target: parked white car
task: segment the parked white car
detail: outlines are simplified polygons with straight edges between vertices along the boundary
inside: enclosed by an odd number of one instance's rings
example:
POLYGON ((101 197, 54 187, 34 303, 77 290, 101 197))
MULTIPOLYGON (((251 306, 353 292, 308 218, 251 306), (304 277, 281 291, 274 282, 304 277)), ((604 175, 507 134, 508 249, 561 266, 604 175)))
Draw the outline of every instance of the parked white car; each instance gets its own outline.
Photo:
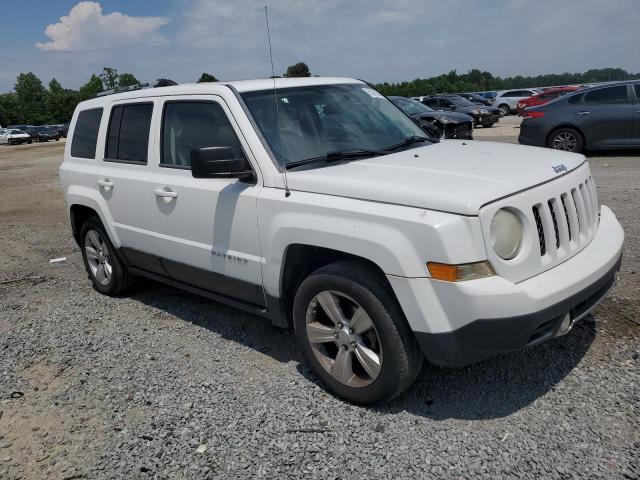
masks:
POLYGON ((589 165, 584 156, 515 145, 454 140, 439 143, 429 139, 409 117, 366 83, 346 78, 286 78, 272 79, 173 86, 114 94, 80 103, 73 115, 60 174, 73 235, 81 249, 86 268, 96 290, 110 296, 124 292, 135 275, 146 276, 268 318, 277 326, 294 328, 304 358, 330 391, 355 403, 383 402, 404 391, 416 378, 425 357, 437 365, 462 366, 496 354, 529 347, 566 333, 603 298, 614 283, 621 261, 624 232, 609 207, 599 207, 589 165))
POLYGON ((516 112, 517 104, 520 100, 526 99, 540 92, 534 89, 514 89, 512 90, 506 90, 498 91, 494 101, 493 105, 501 110, 502 115, 506 115, 516 112))
POLYGON ((24 132, 20 130, 14 129, 0 129, 0 143, 6 143, 10 145, 26 143, 32 143, 31 136, 24 132))

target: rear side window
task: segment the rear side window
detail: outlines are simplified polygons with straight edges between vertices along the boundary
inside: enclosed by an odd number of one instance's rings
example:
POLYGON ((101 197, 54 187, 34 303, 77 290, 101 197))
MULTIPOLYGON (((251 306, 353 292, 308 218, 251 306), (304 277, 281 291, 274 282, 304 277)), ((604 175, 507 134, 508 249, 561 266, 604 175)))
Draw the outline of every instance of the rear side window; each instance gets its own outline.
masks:
POLYGON ((98 133, 103 111, 103 108, 87 109, 80 112, 77 119, 72 140, 71 149, 71 156, 80 158, 95 159, 98 133))
POLYGON ((634 87, 633 85, 635 92, 636 98, 640 103, 640 84, 634 84, 634 87))
POLYGON ((208 147, 215 147, 228 146, 233 148, 239 158, 243 155, 240 143, 223 109, 218 103, 212 102, 182 101, 172 101, 165 103, 162 125, 162 140, 161 165, 166 167, 183 168, 188 169, 191 165, 191 154, 192 150, 208 147))
POLYGON ((628 102, 627 93, 627 85, 619 85, 619 86, 604 88, 586 93, 584 101, 585 104, 624 104, 628 102))
POLYGON ((115 106, 112 110, 109 125, 105 155, 105 161, 117 161, 141 164, 147 164, 148 146, 151 118, 153 110, 153 103, 144 103, 140 104, 130 104, 115 106))

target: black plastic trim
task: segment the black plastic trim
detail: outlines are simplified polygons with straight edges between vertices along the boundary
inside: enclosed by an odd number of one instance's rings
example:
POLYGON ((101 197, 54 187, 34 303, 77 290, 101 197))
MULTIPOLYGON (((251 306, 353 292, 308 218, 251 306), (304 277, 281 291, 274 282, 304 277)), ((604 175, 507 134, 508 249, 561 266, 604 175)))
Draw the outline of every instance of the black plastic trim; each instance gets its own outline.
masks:
POLYGON ((171 282, 175 282, 225 298, 244 303, 260 310, 264 309, 266 305, 262 286, 228 276, 212 271, 178 262, 127 247, 121 247, 118 252, 129 269, 134 269, 165 277, 171 282))
POLYGON ((495 355, 523 349, 543 342, 555 336, 565 315, 570 312, 572 321, 581 317, 598 303, 606 294, 613 285, 622 260, 622 254, 611 269, 596 281, 581 291, 562 301, 537 312, 514 317, 486 319, 478 319, 454 331, 442 333, 413 332, 424 354, 430 362, 439 365, 454 367, 459 367, 475 363, 495 355))

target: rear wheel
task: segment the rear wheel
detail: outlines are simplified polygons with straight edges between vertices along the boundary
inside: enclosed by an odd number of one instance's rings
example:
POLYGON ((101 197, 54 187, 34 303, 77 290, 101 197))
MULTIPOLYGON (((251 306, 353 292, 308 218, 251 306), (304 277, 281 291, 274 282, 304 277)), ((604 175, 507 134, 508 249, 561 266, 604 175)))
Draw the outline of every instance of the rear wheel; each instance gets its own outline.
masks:
POLYGON ((115 251, 103 226, 97 217, 91 217, 85 221, 81 228, 80 243, 83 259, 89 278, 92 282, 95 289, 101 293, 112 296, 121 293, 130 286, 131 278, 115 251))
POLYGON ((501 104, 498 108, 500 109, 502 115, 505 116, 509 115, 510 113, 510 109, 509 105, 505 104, 501 104))
POLYGON ((319 269, 304 280, 297 291, 294 303, 294 325, 297 339, 306 360, 329 391, 354 403, 367 404, 384 402, 401 393, 414 381, 423 363, 423 357, 409 329, 402 312, 386 286, 373 270, 358 262, 344 260, 319 269))
POLYGON ((579 153, 583 151, 584 143, 581 134, 573 128, 562 128, 552 132, 547 141, 547 147, 559 150, 570 152, 579 153))

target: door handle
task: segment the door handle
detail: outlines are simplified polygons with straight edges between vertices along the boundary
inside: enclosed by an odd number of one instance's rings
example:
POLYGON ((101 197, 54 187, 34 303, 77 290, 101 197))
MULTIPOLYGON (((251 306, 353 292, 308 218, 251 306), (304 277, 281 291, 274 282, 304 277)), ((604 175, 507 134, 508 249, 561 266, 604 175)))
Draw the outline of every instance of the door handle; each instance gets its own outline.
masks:
POLYGON ((592 112, 586 111, 580 111, 582 112, 577 112, 577 115, 581 116, 585 116, 590 114, 592 112))
POLYGON ((178 196, 177 192, 176 192, 172 190, 167 190, 160 188, 158 188, 154 190, 154 192, 156 197, 166 199, 167 202, 171 199, 179 197, 178 196))
POLYGON ((98 180, 97 183, 99 187, 103 187, 105 190, 109 190, 110 189, 114 186, 114 183, 108 179, 100 179, 102 180, 98 180))

